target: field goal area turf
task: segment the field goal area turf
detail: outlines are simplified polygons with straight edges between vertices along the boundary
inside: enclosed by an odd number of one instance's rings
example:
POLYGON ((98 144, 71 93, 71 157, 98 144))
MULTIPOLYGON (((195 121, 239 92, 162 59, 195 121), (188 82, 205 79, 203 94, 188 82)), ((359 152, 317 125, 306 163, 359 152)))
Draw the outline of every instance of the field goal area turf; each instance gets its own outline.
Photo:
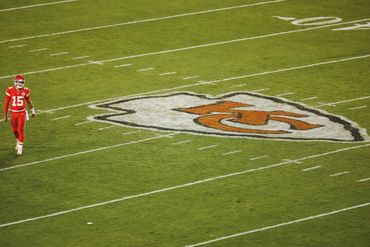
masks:
POLYGON ((15 141, 9 123, 0 118, 0 246, 238 246, 368 246, 370 241, 370 146, 368 132, 370 128, 370 4, 364 0, 243 0, 203 1, 65 0, 52 2, 37 0, 0 1, 0 83, 3 96, 0 105, 4 107, 5 88, 12 86, 16 73, 25 76, 38 115, 27 122, 23 156, 16 156, 14 149, 15 141))

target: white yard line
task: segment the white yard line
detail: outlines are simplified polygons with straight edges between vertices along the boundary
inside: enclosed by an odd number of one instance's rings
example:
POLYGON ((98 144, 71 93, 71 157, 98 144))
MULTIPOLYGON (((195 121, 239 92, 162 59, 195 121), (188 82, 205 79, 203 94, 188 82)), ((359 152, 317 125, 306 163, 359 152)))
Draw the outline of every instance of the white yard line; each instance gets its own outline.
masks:
POLYGON ((10 46, 7 48, 13 49, 11 48, 16 48, 28 46, 27 44, 20 44, 22 45, 16 45, 10 46))
POLYGON ((113 125, 111 126, 103 127, 98 129, 99 131, 112 128, 118 127, 118 125, 113 125))
POLYGON ((68 154, 51 158, 32 162, 13 166, 10 167, 0 168, 0 172, 25 167, 42 163, 50 162, 51 161, 63 159, 80 155, 97 152, 99 151, 120 147, 135 144, 144 142, 161 138, 164 138, 160 136, 156 136, 156 137, 147 138, 129 142, 122 143, 114 145, 93 149, 88 150, 75 153, 68 154))
POLYGON ((78 60, 86 58, 87 58, 91 57, 89 56, 85 55, 87 56, 82 56, 70 58, 73 60, 78 60))
POLYGON ((288 71, 297 70, 312 67, 323 65, 331 64, 341 62, 354 60, 358 59, 362 59, 370 57, 370 54, 366 54, 366 55, 351 57, 340 59, 333 60, 322 62, 310 64, 299 66, 281 69, 263 72, 251 74, 244 75, 233 77, 226 78, 221 81, 227 81, 241 79, 245 78, 258 76, 271 74, 283 72, 288 71))
POLYGON ((237 39, 217 42, 191 46, 181 48, 166 50, 159 51, 147 53, 120 57, 104 60, 100 61, 103 62, 110 62, 129 59, 141 57, 157 55, 177 52, 195 49, 215 46, 228 44, 247 41, 250 40, 261 39, 271 37, 288 34, 308 31, 313 30, 320 29, 337 25, 342 25, 354 23, 362 21, 366 21, 370 20, 370 18, 359 20, 348 22, 343 22, 341 23, 328 25, 312 27, 309 28, 297 29, 289 31, 280 32, 257 36, 254 36, 237 39))
POLYGON ((256 93, 270 90, 270 88, 262 88, 264 89, 260 89, 251 91, 252 93, 256 93))
POLYGON ((368 99, 370 98, 370 96, 366 96, 362 97, 351 99, 340 101, 328 103, 324 103, 314 106, 315 107, 330 106, 336 105, 339 104, 351 102, 356 101, 368 99))
POLYGON ((369 178, 366 178, 362 179, 356 181, 358 182, 362 182, 369 181, 370 180, 370 176, 369 178))
POLYGON ((262 159, 267 157, 270 155, 265 155, 261 156, 255 157, 248 159, 254 161, 255 160, 262 159))
POLYGON ((303 101, 307 101, 319 98, 317 96, 313 96, 311 97, 300 99, 303 101))
POLYGON ((2 43, 13 42, 21 40, 27 40, 31 39, 48 37, 52 36, 56 36, 80 32, 90 31, 102 29, 111 28, 127 25, 149 22, 157 21, 176 18, 197 15, 218 12, 249 7, 267 4, 283 2, 286 0, 277 0, 275 1, 259 2, 250 4, 240 5, 221 8, 216 9, 212 9, 201 11, 186 13, 174 15, 155 18, 145 19, 126 22, 113 24, 86 28, 70 30, 61 32, 57 32, 32 36, 17 38, 10 39, 6 40, 0 40, 0 44, 2 43))
POLYGON ((164 76, 176 74, 178 72, 167 72, 159 74, 160 76, 164 76))
POLYGON ((132 64, 120 64, 122 65, 117 65, 113 67, 118 68, 125 67, 132 66, 132 64))
POLYGON ((329 176, 334 177, 344 175, 344 174, 348 174, 350 172, 347 171, 343 171, 345 172, 341 172, 329 175, 329 176))
MULTIPOLYGON (((92 101, 71 105, 56 108, 47 110, 45 110, 45 113, 57 111, 87 105, 114 100, 122 99, 127 98, 147 95, 149 94, 162 93, 170 91, 183 89, 207 84, 207 82, 197 82, 197 83, 182 85, 169 88, 162 89, 151 91, 134 94, 119 97, 115 97, 92 101)), ((368 55, 352 57, 337 60, 333 60, 324 62, 305 65, 282 69, 277 70, 258 73, 254 74, 245 75, 242 77, 253 77, 267 75, 265 74, 279 73, 292 70, 301 69, 309 67, 324 65, 329 64, 342 62, 370 57, 370 53, 368 55)), ((25 75, 30 74, 34 74, 40 72, 48 72, 50 71, 63 69, 66 67, 60 67, 58 68, 50 69, 42 71, 31 72, 21 73, 25 75)), ((87 62, 83 64, 79 64, 67 66, 72 68, 89 65, 87 62)), ((0 77, 0 79, 11 78, 15 76, 16 74, 13 75, 0 77)), ((234 77, 224 79, 225 81, 233 79, 234 77)))
POLYGON ((137 70, 139 72, 140 72, 146 71, 153 70, 155 69, 151 67, 149 68, 145 68, 137 70))
POLYGON ((60 52, 58 53, 50 54, 50 56, 57 56, 69 54, 69 52, 60 52))
MULTIPOLYGON (((208 44, 205 44, 196 46, 186 47, 177 49, 167 50, 157 52, 147 53, 117 58, 104 60, 95 62, 96 63, 102 63, 133 58, 154 55, 176 52, 186 50, 224 44, 249 40, 262 38, 292 33, 292 32, 305 31, 312 30, 312 28, 305 28, 303 29, 294 30, 287 32, 282 32, 259 36, 245 38, 241 39, 225 41, 208 44)), ((237 79, 250 77, 269 74, 310 67, 327 64, 357 59, 369 57, 369 53, 368 55, 354 57, 337 60, 333 60, 326 62, 319 63, 290 68, 280 70, 270 71, 265 72, 261 73, 252 74, 236 77, 232 77, 223 79, 223 81, 233 80, 237 79)), ((89 63, 79 64, 48 69, 20 73, 25 75, 30 74, 42 73, 47 72, 59 70, 66 69, 94 64, 91 60, 89 63)), ((370 20, 370 19, 365 19, 363 20, 359 20, 350 22, 346 22, 340 23, 342 25, 366 20, 370 20)), ((0 79, 15 77, 15 74, 12 75, 0 76, 0 79)), ((332 25, 324 25, 326 26, 313 27, 313 29, 324 28, 332 25)), ((337 26, 338 24, 332 24, 337 26)))
MULTIPOLYGON (((79 207, 67 210, 57 212, 39 216, 11 222, 7 223, 0 224, 0 228, 24 223, 43 219, 53 217, 87 209, 111 204, 120 202, 131 199, 143 197, 159 193, 170 191, 195 185, 232 177, 254 172, 268 169, 283 166, 292 162, 281 162, 266 166, 242 171, 204 179, 196 181, 165 188, 151 191, 139 194, 128 196, 123 197, 94 204, 79 207)), ((360 145, 339 149, 325 153, 321 153, 309 156, 303 157, 293 161, 301 161, 320 157, 334 154, 350 150, 361 148, 369 147, 370 144, 366 144, 360 145)), ((36 162, 36 163, 52 161, 53 160, 74 156, 89 152, 94 152, 97 150, 101 150, 109 148, 121 146, 125 145, 129 145, 129 143, 124 143, 93 150, 67 155, 36 162)), ((131 144, 160 138, 161 137, 154 137, 150 138, 131 142, 131 144)), ((28 165, 35 164, 35 162, 31 163, 25 164, 22 166, 28 165)), ((0 170, 1 172, 4 168, 0 170)))
POLYGON ((370 202, 360 204, 353 206, 340 209, 337 210, 324 213, 303 218, 298 219, 278 224, 268 226, 250 230, 230 235, 225 236, 207 241, 189 245, 185 246, 187 247, 194 247, 206 245, 220 241, 237 237, 268 230, 284 226, 298 223, 323 217, 332 215, 340 213, 347 211, 365 207, 370 206, 370 202))
MULTIPOLYGON (((122 133, 122 135, 129 135, 141 132, 141 130, 135 130, 137 131, 133 131, 122 133)), ((164 136, 162 135, 161 135, 162 137, 164 136)))
POLYGON ((214 148, 220 145, 210 145, 208 146, 197 148, 199 150, 204 150, 214 148))
POLYGON ((225 153, 221 154, 224 156, 227 156, 233 154, 239 153, 243 151, 241 150, 236 150, 232 151, 225 153))
POLYGON ((274 96, 279 97, 295 94, 294 93, 294 92, 286 92, 288 93, 284 93, 276 95, 274 96))
POLYGON ((173 145, 178 145, 186 143, 191 142, 191 140, 185 140, 183 141, 176 142, 174 143, 170 143, 173 145))
POLYGON ((301 170, 305 172, 306 171, 308 171, 313 170, 321 168, 321 166, 313 166, 315 167, 311 167, 304 169, 301 170))
POLYGON ((56 121, 54 120, 66 119, 64 118, 69 118, 72 116, 68 115, 66 116, 64 116, 52 119, 52 120, 56 121))
POLYGON ((231 86, 231 88, 243 87, 244 86, 248 84, 244 83, 242 84, 240 84, 231 86))
POLYGON ((364 106, 360 106, 351 108, 349 108, 349 110, 353 110, 362 109, 367 107, 365 104, 364 106))
POLYGON ((31 5, 16 7, 4 9, 0 9, 0 12, 12 11, 15 10, 31 8, 35 7, 39 7, 43 6, 59 4, 73 2, 78 1, 76 0, 63 0, 65 1, 61 1, 45 3, 31 5))
POLYGON ((198 78, 201 76, 191 76, 187 77, 181 78, 182 80, 186 80, 198 78))
POLYGON ((75 126, 82 125, 82 124, 91 123, 95 121, 83 121, 85 122, 80 122, 75 124, 75 126))
MULTIPOLYGON (((41 49, 37 49, 29 50, 29 52, 35 52, 44 51, 48 49, 46 48, 39 48, 41 49)), ((23 72, 23 74, 24 74, 24 73, 23 72)))

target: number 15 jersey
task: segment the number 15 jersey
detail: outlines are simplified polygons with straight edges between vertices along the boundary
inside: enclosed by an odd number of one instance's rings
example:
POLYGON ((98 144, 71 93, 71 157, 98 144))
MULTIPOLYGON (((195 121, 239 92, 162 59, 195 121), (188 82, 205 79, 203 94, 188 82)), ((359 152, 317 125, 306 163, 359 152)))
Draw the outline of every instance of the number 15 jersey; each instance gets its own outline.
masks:
POLYGON ((14 87, 9 87, 7 88, 5 93, 7 96, 7 100, 9 100, 10 104, 10 110, 13 112, 22 112, 26 110, 27 102, 30 98, 30 89, 25 87, 17 90, 17 88, 13 86, 14 87))

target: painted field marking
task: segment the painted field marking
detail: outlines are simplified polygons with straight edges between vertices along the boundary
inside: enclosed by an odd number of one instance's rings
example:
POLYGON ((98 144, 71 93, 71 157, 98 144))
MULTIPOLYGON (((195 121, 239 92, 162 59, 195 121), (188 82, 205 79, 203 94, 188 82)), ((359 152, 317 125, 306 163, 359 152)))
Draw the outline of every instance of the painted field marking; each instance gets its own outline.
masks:
POLYGON ((149 68, 145 68, 137 70, 139 72, 140 72, 146 71, 153 70, 155 69, 151 67, 149 68))
POLYGON ((367 107, 365 104, 364 106, 360 106, 351 108, 349 108, 349 110, 353 110, 362 109, 367 107))
POLYGON ((340 101, 329 103, 324 103, 314 106, 315 107, 330 106, 334 106, 338 104, 346 103, 356 101, 368 99, 370 98, 370 96, 366 96, 362 97, 351 99, 340 101))
MULTIPOLYGON (((165 188, 128 196, 123 197, 94 204, 87 205, 71 209, 48 214, 36 217, 29 218, 12 222, 0 224, 0 228, 24 223, 62 215, 90 208, 93 208, 120 202, 131 199, 138 198, 155 194, 170 191, 195 185, 232 177, 254 172, 268 169, 283 166, 292 162, 281 162, 270 165, 262 167, 246 170, 238 172, 221 175, 216 177, 212 177, 201 180, 196 181, 165 188)), ((369 147, 370 144, 364 144, 335 150, 333 151, 322 153, 317 154, 300 158, 293 161, 302 161, 306 160, 334 154, 350 150, 361 148, 369 147)), ((37 163, 50 161, 57 159, 61 159, 60 157, 66 158, 66 156, 61 156, 42 161, 38 161, 37 163)), ((149 139, 157 139, 160 137, 155 137, 137 141, 134 142, 141 142, 145 141, 149 139)), ((67 157, 73 156, 92 151, 88 151, 72 154, 67 157)), ((114 146, 100 148, 100 150, 109 148, 114 146)), ((125 144, 117 144, 120 145, 130 145, 127 143, 125 144)), ((28 163, 29 166, 32 163, 28 163)), ((6 168, 2 168, 1 171, 6 168)), ((116 147, 118 145, 113 145, 116 147)), ((24 166, 28 164, 24 164, 24 166)))
POLYGON ((8 48, 12 49, 15 48, 24 47, 29 45, 25 44, 20 44, 22 45, 17 45, 9 46, 8 48))
POLYGON ((45 3, 31 5, 16 7, 4 9, 0 9, 0 12, 12 11, 15 10, 31 8, 36 7, 51 5, 66 3, 78 1, 76 0, 63 0, 65 1, 61 1, 45 3))
POLYGON ((370 180, 370 176, 369 178, 366 178, 362 179, 356 181, 358 182, 362 182, 369 181, 370 180))
POLYGON ((10 167, 0 168, 0 172, 29 166, 33 165, 62 159, 76 156, 85 154, 92 153, 104 150, 135 144, 144 142, 161 138, 164 138, 156 136, 154 137, 144 139, 140 139, 135 141, 128 142, 112 145, 99 148, 93 149, 88 150, 75 153, 68 154, 37 161, 32 162, 13 166, 10 167))
POLYGON ((340 213, 347 211, 356 209, 364 207, 370 206, 370 202, 360 204, 353 206, 340 209, 320 214, 307 217, 294 220, 278 224, 268 226, 260 228, 250 230, 230 235, 229 235, 214 239, 199 243, 188 245, 185 247, 194 247, 211 244, 212 243, 228 239, 246 235, 254 233, 268 230, 284 226, 298 223, 323 217, 340 213))
POLYGON ((102 127, 98 129, 99 131, 112 128, 117 127, 119 126, 117 125, 111 125, 113 126, 102 127))
MULTIPOLYGON (((228 41, 224 41, 215 43, 201 45, 169 50, 166 50, 157 52, 147 53, 130 56, 128 56, 100 61, 101 63, 120 60, 133 58, 138 57, 162 54, 180 51, 217 45, 230 43, 237 42, 254 39, 280 35, 300 31, 305 31, 313 29, 322 28, 332 25, 324 25, 326 26, 307 28, 294 30, 287 32, 277 33, 266 35, 252 37, 228 41)), ((238 77, 225 78, 223 81, 233 80, 243 78, 262 75, 275 73, 292 70, 305 68, 307 67, 311 67, 319 65, 327 64, 356 59, 365 58, 369 56, 369 54, 367 55, 354 57, 337 60, 333 60, 325 62, 296 67, 279 70, 265 72, 261 73, 251 74, 238 77)), ((93 63, 91 60, 90 63, 78 64, 41 70, 21 73, 22 75, 41 73, 71 68, 85 66, 93 63)), ((0 79, 10 78, 15 76, 15 74, 12 75, 0 76, 0 79)), ((356 21, 352 21, 353 22, 364 21, 362 20, 358 20, 356 21)), ((349 22, 345 23, 338 23, 341 24, 348 24, 349 22)), ((339 24, 332 24, 337 25, 339 24)))
MULTIPOLYGON (((125 132, 121 134, 123 135, 129 135, 141 132, 141 130, 137 130, 135 131, 125 132)), ((159 136, 158 135, 158 137, 159 137, 159 136)))
POLYGON ((270 155, 264 155, 256 157, 255 157, 248 159, 252 161, 265 158, 269 156, 270 155))
POLYGON ((231 88, 243 87, 243 86, 247 85, 247 83, 244 83, 240 84, 231 86, 231 88))
MULTIPOLYGON (((207 84, 207 82, 199 82, 197 83, 189 84, 168 88, 151 91, 145 92, 129 95, 117 97, 107 98, 102 100, 98 100, 80 103, 47 110, 45 110, 45 113, 57 111, 76 107, 104 102, 108 101, 128 98, 133 97, 148 95, 148 94, 161 93, 174 90, 178 90, 207 84)), ((333 60, 325 62, 310 64, 307 65, 288 68, 271 71, 264 72, 253 74, 245 75, 242 77, 254 77, 263 75, 267 74, 278 73, 297 69, 301 69, 309 67, 341 62, 370 57, 370 53, 368 55, 352 57, 337 60, 333 60)), ((64 69, 64 67, 60 67, 58 68, 50 69, 42 71, 31 72, 21 73, 25 75, 28 74, 32 74, 40 72, 47 72, 57 70, 64 69)), ((88 65, 89 64, 79 64, 68 66, 66 67, 76 67, 88 65)), ((13 75, 0 77, 0 79, 11 78, 15 76, 15 74, 13 75)), ((233 77, 224 79, 225 81, 233 79, 233 77)))
POLYGON ((288 159, 282 159, 282 161, 288 162, 296 164, 300 164, 303 162, 288 159))
POLYGON ((313 166, 315 167, 311 167, 303 169, 302 170, 303 172, 317 169, 321 168, 321 166, 313 166))
POLYGON ((69 118, 72 116, 68 115, 66 116, 64 116, 52 119, 53 121, 63 119, 69 118))
POLYGON ((182 80, 186 80, 198 78, 201 76, 191 76, 187 77, 181 78, 182 80))
POLYGON ((69 52, 60 52, 58 53, 50 54, 50 56, 57 56, 69 54, 69 52))
POLYGON ((208 145, 210 146, 206 146, 197 148, 199 150, 204 150, 214 148, 220 145, 208 145))
POLYGON ((171 143, 171 145, 178 145, 190 142, 193 140, 183 140, 185 141, 174 142, 176 143, 171 143))
POLYGON ((87 55, 86 56, 82 56, 71 58, 73 60, 78 60, 86 58, 87 58, 91 57, 87 55))
POLYGON ((176 72, 167 72, 159 74, 161 76, 172 75, 178 73, 176 72))
POLYGON ((280 94, 274 96, 276 97, 280 97, 294 94, 294 92, 286 92, 288 93, 284 93, 280 94))
POLYGON ((274 3, 284 2, 286 0, 277 0, 275 1, 271 1, 249 4, 220 8, 194 12, 187 13, 161 17, 155 18, 145 19, 114 24, 99 26, 92 27, 88 28, 77 29, 60 32, 56 32, 52 33, 25 37, 6 40, 1 40, 0 43, 4 43, 13 42, 21 40, 27 40, 31 39, 47 37, 51 36, 55 36, 74 33, 81 32, 110 28, 127 25, 149 22, 157 21, 176 18, 203 14, 223 11, 255 6, 267 4, 274 3))
POLYGON ((93 64, 102 65, 105 63, 101 61, 94 61, 90 60, 89 62, 88 60, 88 64, 93 64))
POLYGON ((250 91, 254 93, 266 91, 270 90, 270 88, 264 88, 262 89, 261 89, 250 91))
POLYGON ((232 151, 225 153, 221 154, 224 156, 227 156, 233 154, 239 153, 243 151, 241 150, 236 150, 232 151))
POLYGON ((41 49, 37 49, 29 50, 29 52, 35 52, 44 51, 48 49, 46 48, 39 48, 41 49))
POLYGON ((361 21, 370 20, 370 18, 359 20, 353 21, 327 25, 312 27, 308 28, 298 29, 287 31, 268 34, 264 35, 247 37, 231 40, 221 41, 217 42, 191 46, 180 48, 159 51, 147 53, 128 56, 119 57, 105 60, 102 60, 102 62, 110 62, 129 59, 134 58, 149 56, 178 52, 183 51, 194 49, 209 47, 228 44, 242 42, 250 40, 260 39, 282 35, 284 35, 294 33, 302 32, 329 27, 336 25, 341 25, 358 22, 361 21))
POLYGON ((226 78, 221 81, 227 81, 245 78, 258 76, 277 73, 288 71, 296 70, 301 69, 323 65, 331 64, 340 62, 349 61, 357 59, 362 59, 370 57, 370 53, 365 55, 352 57, 334 60, 310 64, 299 66, 281 69, 251 74, 244 75, 233 77, 226 78))
POLYGON ((346 174, 350 173, 347 171, 343 171, 345 172, 341 172, 329 175, 329 176, 334 177, 346 174))
POLYGON ((80 125, 94 122, 95 121, 89 121, 91 120, 87 121, 81 122, 75 124, 76 126, 80 125))
POLYGON ((123 64, 114 66, 116 68, 125 67, 132 66, 132 64, 123 64))
POLYGON ((302 101, 306 101, 313 100, 319 98, 317 96, 314 96, 310 97, 301 99, 302 101))

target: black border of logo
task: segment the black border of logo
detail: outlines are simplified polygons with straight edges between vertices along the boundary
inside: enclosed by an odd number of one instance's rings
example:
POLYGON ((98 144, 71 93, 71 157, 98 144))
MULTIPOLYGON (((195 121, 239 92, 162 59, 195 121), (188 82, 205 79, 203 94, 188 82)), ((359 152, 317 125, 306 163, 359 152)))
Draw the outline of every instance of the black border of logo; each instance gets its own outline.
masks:
POLYGON ((230 136, 244 138, 272 139, 279 140, 292 140, 301 141, 299 140, 308 141, 312 140, 321 141, 351 142, 356 142, 365 141, 365 139, 362 135, 359 128, 353 126, 351 122, 346 121, 338 116, 327 114, 315 109, 312 109, 297 103, 291 102, 278 98, 246 92, 235 92, 217 97, 207 97, 206 95, 187 92, 177 92, 171 94, 139 97, 114 101, 107 103, 95 105, 96 107, 111 110, 123 112, 121 113, 103 114, 92 117, 97 120, 111 122, 133 127, 159 130, 203 134, 201 135, 222 136, 230 136), (178 95, 184 95, 195 96, 203 99, 214 100, 222 100, 237 95, 247 95, 271 100, 278 103, 282 103, 292 105, 300 110, 310 112, 327 118, 331 121, 342 125, 345 130, 349 131, 353 137, 353 140, 330 139, 324 138, 301 138, 279 137, 272 137, 256 135, 241 135, 235 134, 206 132, 202 131, 188 130, 182 130, 146 125, 142 125, 124 121, 111 120, 110 117, 136 113, 136 111, 127 109, 123 109, 111 106, 111 105, 140 99, 155 98, 164 98, 178 95))

